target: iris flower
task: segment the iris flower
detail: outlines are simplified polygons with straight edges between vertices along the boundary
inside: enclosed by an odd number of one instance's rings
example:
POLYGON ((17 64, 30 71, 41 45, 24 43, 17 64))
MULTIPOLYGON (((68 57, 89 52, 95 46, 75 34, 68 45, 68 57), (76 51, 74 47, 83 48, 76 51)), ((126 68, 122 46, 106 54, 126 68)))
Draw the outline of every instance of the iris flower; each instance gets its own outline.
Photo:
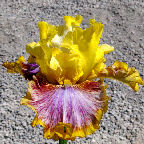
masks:
POLYGON ((28 90, 26 96, 21 100, 21 104, 32 108, 36 114, 32 124, 33 127, 39 124, 43 126, 44 138, 59 140, 59 139, 66 140, 75 140, 76 137, 85 137, 93 133, 100 128, 99 124, 103 115, 107 110, 109 97, 106 94, 107 85, 104 84, 104 78, 114 79, 122 82, 128 85, 136 92, 139 88, 138 84, 144 84, 137 70, 133 67, 128 67, 127 63, 116 61, 113 64, 107 67, 105 63, 106 61, 104 55, 113 51, 115 48, 107 44, 99 44, 103 29, 103 24, 93 19, 90 20, 90 27, 83 30, 80 26, 82 20, 82 16, 78 15, 76 17, 64 16, 65 24, 56 26, 49 24, 46 22, 42 21, 38 23, 40 38, 39 42, 33 42, 26 45, 26 50, 30 55, 27 61, 25 60, 23 56, 20 56, 16 62, 10 62, 6 61, 2 66, 6 67, 8 72, 13 73, 19 73, 29 80, 28 85, 28 90), (93 79, 98 79, 97 81, 93 79))

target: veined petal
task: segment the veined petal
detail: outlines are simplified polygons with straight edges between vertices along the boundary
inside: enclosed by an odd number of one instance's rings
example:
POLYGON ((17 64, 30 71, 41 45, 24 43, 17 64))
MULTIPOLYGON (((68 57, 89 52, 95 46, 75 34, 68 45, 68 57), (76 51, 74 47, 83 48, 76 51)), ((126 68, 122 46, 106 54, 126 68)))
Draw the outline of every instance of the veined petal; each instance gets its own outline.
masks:
POLYGON ((51 84, 38 86, 37 82, 31 81, 29 83, 29 89, 26 97, 24 97, 21 101, 21 103, 30 107, 36 112, 36 116, 32 124, 32 126, 34 126, 38 124, 41 124, 44 128, 44 137, 46 138, 58 140, 60 138, 65 139, 69 139, 74 140, 76 136, 80 137, 84 137, 92 133, 98 129, 99 129, 99 124, 104 111, 106 113, 109 98, 106 96, 105 91, 105 86, 104 86, 102 81, 95 82, 93 81, 86 81, 80 84, 71 86, 53 85, 51 84))
POLYGON ((128 67, 128 65, 126 63, 117 61, 112 65, 107 67, 107 68, 100 72, 99 73, 97 77, 109 78, 117 80, 122 82, 126 84, 131 87, 134 91, 138 91, 139 87, 138 84, 144 85, 143 84, 143 82, 141 77, 140 76, 138 71, 133 67, 132 68, 128 67))

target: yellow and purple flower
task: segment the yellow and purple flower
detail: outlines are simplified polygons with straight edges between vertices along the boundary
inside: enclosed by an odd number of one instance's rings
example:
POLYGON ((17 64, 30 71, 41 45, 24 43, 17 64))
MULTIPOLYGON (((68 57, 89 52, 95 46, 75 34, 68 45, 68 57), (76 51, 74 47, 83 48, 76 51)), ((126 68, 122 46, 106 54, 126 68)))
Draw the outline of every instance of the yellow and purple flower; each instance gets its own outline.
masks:
POLYGON ((116 61, 113 65, 106 67, 104 55, 110 53, 115 49, 111 46, 106 44, 99 45, 100 38, 103 30, 103 26, 100 22, 96 22, 94 19, 90 20, 90 27, 83 30, 80 26, 82 20, 82 16, 78 15, 76 17, 66 16, 64 17, 65 25, 54 26, 42 21, 38 23, 40 35, 40 41, 31 43, 26 46, 26 50, 30 55, 27 62, 22 56, 14 63, 5 62, 3 65, 7 68, 8 72, 15 73, 19 73, 29 80, 28 86, 29 86, 26 96, 21 100, 21 104, 29 106, 35 111, 36 115, 32 123, 33 127, 39 124, 44 127, 44 137, 47 138, 57 140, 61 139, 66 140, 73 140, 77 137, 84 137, 93 133, 99 128, 99 124, 103 114, 107 111, 108 100, 110 99, 106 94, 107 85, 104 84, 103 78, 109 78, 121 81, 131 87, 134 91, 138 91, 139 87, 138 84, 144 84, 138 72, 135 68, 128 67, 126 63, 116 61), (98 81, 94 81, 94 79, 98 78, 100 79, 98 81))

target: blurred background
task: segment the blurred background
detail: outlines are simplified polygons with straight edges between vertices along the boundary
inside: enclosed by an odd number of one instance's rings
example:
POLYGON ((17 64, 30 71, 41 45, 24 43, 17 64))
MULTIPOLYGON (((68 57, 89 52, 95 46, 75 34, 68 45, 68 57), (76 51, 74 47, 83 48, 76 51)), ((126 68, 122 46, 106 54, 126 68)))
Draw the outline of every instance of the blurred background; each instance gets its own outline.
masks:
MULTIPOLYGON (((52 140, 44 139, 43 136, 42 126, 37 126, 33 129, 30 124, 34 117, 34 112, 25 106, 20 106, 20 101, 22 97, 24 97, 27 90, 27 81, 18 74, 8 74, 1 64, 7 60, 10 61, 15 61, 18 57, 22 55, 26 58, 29 57, 25 50, 26 44, 35 41, 39 41, 38 24, 39 21, 47 21, 48 23, 56 25, 63 24, 63 16, 67 15, 74 16, 78 14, 83 15, 83 21, 81 27, 84 28, 89 27, 89 23, 90 19, 96 19, 104 24, 103 34, 100 43, 106 43, 115 47, 115 51, 106 56, 108 65, 112 64, 115 60, 126 62, 129 66, 133 66, 139 71, 142 78, 144 79, 144 0, 63 0, 1 0, 0 5, 0 65, 1 69, 0 78, 0 144, 57 144, 58 142, 52 140)), ((144 143, 144 89, 142 85, 137 93, 135 93, 127 86, 115 81, 105 80, 110 85, 106 93, 112 98, 109 102, 109 108, 107 112, 103 117, 100 130, 96 131, 94 134, 81 139, 77 138, 74 142, 69 141, 68 144, 140 144, 144 143)))

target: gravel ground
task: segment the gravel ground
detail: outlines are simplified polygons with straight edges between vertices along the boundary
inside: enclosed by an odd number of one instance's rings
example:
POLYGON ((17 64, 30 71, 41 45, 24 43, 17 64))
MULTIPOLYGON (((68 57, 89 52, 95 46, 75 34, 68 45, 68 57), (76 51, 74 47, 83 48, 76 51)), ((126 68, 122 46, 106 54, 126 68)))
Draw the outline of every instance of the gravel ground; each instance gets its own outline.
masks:
MULTIPOLYGON (((74 16, 77 14, 83 15, 83 22, 82 27, 84 28, 89 26, 89 19, 94 18, 98 21, 101 21, 104 25, 104 29, 101 43, 107 43, 112 45, 116 48, 114 52, 106 56, 108 66, 116 60, 127 62, 131 66, 136 67, 144 80, 144 20, 144 1, 142 0, 87 0, 37 0, 23 0, 1 0, 0 5, 0 64, 7 60, 14 61, 21 55, 24 55, 26 59, 28 56, 25 51, 25 45, 30 42, 39 40, 38 28, 37 23, 42 20, 44 20, 52 24, 63 24, 63 15, 69 15, 74 16)), ((140 92, 135 93, 127 86, 122 84, 119 82, 107 80, 109 87, 107 90, 108 95, 112 97, 109 103, 109 107, 108 111, 104 116, 101 122, 101 128, 92 135, 86 137, 81 139, 77 138, 75 142, 69 142, 69 144, 144 144, 144 99, 142 94, 144 94, 144 88, 140 87, 140 92)), ((43 139, 42 131, 42 127, 38 126, 33 129, 30 124, 34 116, 33 111, 25 106, 20 106, 20 99, 24 96, 27 89, 26 80, 17 74, 8 74, 2 66, 0 76, 0 140, 0 144, 49 144, 58 143, 51 140, 43 139)))

